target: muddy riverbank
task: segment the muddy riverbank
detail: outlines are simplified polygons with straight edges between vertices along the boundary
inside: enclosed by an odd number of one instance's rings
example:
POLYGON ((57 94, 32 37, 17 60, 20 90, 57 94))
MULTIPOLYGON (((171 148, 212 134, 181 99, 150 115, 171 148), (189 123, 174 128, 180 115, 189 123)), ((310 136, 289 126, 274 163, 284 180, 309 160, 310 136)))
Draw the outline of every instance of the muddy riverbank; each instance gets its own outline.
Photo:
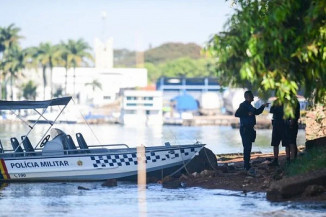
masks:
POLYGON ((163 187, 168 188, 191 187, 200 187, 210 189, 220 189, 240 191, 245 193, 250 192, 267 192, 267 198, 271 201, 285 201, 289 200, 294 201, 326 201, 326 177, 321 176, 316 178, 311 174, 302 175, 296 179, 295 177, 288 177, 285 172, 288 165, 284 151, 280 151, 279 162, 280 166, 269 166, 274 154, 263 154, 257 153, 252 155, 252 166, 256 172, 256 176, 250 176, 243 168, 243 161, 241 155, 226 156, 220 157, 217 162, 216 166, 212 165, 211 169, 206 169, 199 172, 194 172, 190 169, 186 170, 177 178, 165 177, 163 180, 163 187))

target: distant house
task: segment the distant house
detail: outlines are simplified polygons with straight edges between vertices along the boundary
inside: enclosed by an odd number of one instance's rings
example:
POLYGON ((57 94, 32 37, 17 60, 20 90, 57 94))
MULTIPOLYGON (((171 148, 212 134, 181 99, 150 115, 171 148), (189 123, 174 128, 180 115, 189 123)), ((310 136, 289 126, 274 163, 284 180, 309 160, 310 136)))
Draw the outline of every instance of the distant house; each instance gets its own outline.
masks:
POLYGON ((153 91, 131 90, 124 90, 122 97, 122 101, 120 117, 120 123, 126 125, 140 126, 141 125, 163 125, 162 110, 162 91, 153 91))
POLYGON ((182 95, 186 93, 192 96, 198 103, 201 108, 208 108, 210 109, 215 108, 219 109, 222 105, 222 95, 223 89, 218 82, 217 78, 209 77, 198 77, 194 78, 178 77, 162 77, 157 80, 156 85, 156 89, 163 92, 163 100, 166 102, 171 100, 178 96, 182 95))

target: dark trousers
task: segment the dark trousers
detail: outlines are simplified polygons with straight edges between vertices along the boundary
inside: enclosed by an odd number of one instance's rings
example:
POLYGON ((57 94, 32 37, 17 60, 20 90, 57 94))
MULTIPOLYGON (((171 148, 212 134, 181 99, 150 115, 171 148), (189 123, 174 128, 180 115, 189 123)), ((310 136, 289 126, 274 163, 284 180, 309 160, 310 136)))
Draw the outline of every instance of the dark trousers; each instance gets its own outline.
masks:
POLYGON ((240 127, 240 134, 242 139, 243 149, 243 150, 244 168, 248 170, 249 170, 251 166, 250 165, 250 158, 252 146, 252 142, 253 140, 252 135, 254 131, 253 127, 240 127))

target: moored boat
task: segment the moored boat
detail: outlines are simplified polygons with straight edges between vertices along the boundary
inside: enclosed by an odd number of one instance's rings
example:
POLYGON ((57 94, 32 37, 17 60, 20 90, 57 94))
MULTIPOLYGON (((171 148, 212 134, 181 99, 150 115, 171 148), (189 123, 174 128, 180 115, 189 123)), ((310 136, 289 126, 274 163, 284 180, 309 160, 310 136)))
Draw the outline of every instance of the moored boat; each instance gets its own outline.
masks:
POLYGON ((0 181, 90 181, 103 180, 115 178, 127 178, 137 175, 138 167, 139 162, 145 162, 146 166, 146 172, 152 172, 173 169, 173 170, 184 167, 201 149, 205 145, 197 143, 188 145, 172 146, 167 142, 164 146, 144 147, 144 152, 137 152, 137 148, 130 148, 125 144, 90 145, 86 143, 85 139, 81 133, 76 134, 76 144, 72 137, 59 129, 52 128, 57 119, 72 98, 70 97, 64 97, 45 101, 0 101, 0 110, 10 110, 31 109, 37 111, 41 117, 30 127, 30 131, 25 135, 21 135, 21 142, 13 136, 10 141, 13 149, 5 151, 0 142, 0 181), (58 116, 53 120, 46 120, 50 125, 37 144, 32 145, 28 137, 29 133, 33 130, 35 125, 44 117, 43 114, 50 106, 62 106, 58 116))

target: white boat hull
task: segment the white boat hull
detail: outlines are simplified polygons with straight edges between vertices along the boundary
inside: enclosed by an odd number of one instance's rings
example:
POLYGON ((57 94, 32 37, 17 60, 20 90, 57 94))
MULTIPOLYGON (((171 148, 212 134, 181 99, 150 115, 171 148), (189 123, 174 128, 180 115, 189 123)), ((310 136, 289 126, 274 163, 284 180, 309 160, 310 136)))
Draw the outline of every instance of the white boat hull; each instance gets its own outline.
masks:
MULTIPOLYGON (((135 150, 132 152, 127 149, 119 152, 112 150, 102 153, 94 153, 76 154, 56 156, 35 156, 1 159, 0 162, 0 181, 90 181, 129 177, 137 174, 139 160, 141 155, 137 154, 135 150)), ((189 145, 178 148, 174 147, 168 148, 146 148, 146 171, 149 172, 165 169, 177 166, 182 166, 191 160, 200 150, 203 146, 199 145, 189 145)))

